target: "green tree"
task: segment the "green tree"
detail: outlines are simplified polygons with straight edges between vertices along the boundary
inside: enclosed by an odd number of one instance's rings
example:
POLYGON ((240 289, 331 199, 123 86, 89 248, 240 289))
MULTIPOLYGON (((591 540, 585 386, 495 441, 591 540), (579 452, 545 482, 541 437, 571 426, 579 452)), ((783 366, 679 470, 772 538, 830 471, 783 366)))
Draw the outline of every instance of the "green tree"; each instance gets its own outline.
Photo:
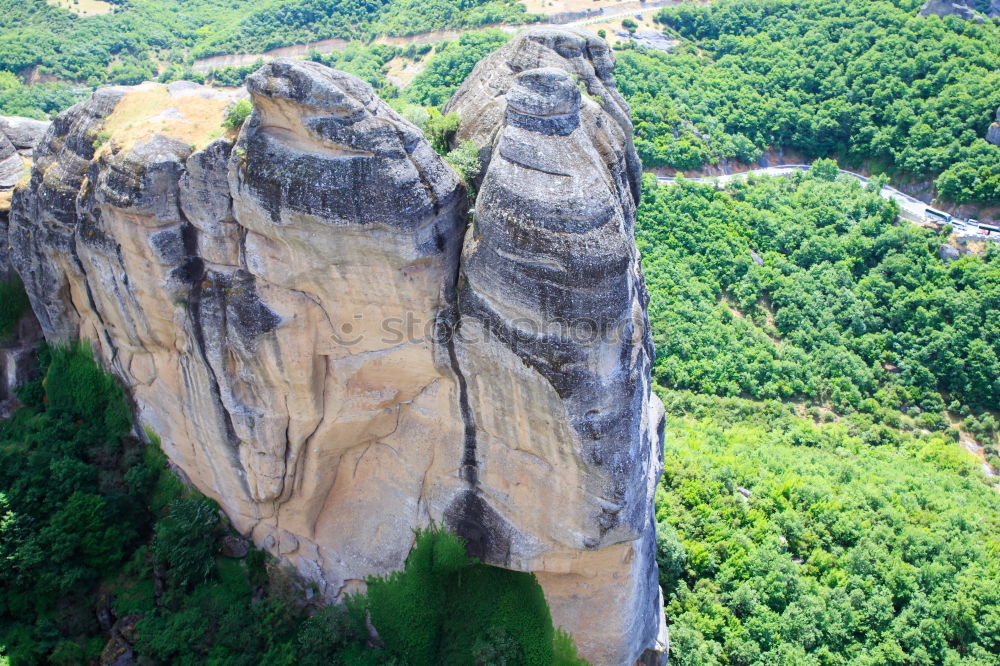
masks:
POLYGON ((219 524, 218 507, 207 498, 179 499, 170 505, 168 516, 156 524, 153 548, 156 557, 168 565, 170 578, 178 586, 189 587, 202 583, 210 577, 214 569, 214 558, 217 548, 214 536, 219 524))

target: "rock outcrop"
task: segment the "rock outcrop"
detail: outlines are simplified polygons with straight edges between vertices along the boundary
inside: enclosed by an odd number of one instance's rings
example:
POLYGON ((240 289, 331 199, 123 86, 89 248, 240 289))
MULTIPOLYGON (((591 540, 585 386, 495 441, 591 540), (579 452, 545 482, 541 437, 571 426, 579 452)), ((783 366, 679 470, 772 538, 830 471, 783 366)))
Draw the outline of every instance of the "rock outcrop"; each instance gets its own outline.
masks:
POLYGON ((535 30, 524 33, 478 66, 450 105, 462 114, 461 136, 480 144, 485 162, 477 200, 422 136, 357 78, 313 63, 278 59, 248 78, 255 111, 238 133, 221 134, 220 123, 235 95, 188 84, 105 89, 58 117, 36 154, 31 180, 16 192, 9 231, 17 266, 48 339, 85 338, 132 390, 140 422, 158 433, 167 454, 198 488, 218 501, 238 529, 313 580, 332 600, 403 564, 416 528, 442 521, 465 537, 473 553, 492 564, 536 573, 558 624, 573 632, 583 655, 595 664, 656 663, 664 657, 666 637, 656 571, 652 497, 661 466, 662 407, 650 392, 651 341, 645 311, 647 298, 632 233, 641 177, 626 106, 611 80, 612 57, 603 43, 569 30, 535 30))
POLYGON ((0 213, 5 216, 9 208, 10 199, 9 192, 24 177, 26 168, 30 166, 30 160, 34 147, 41 141, 51 123, 27 118, 0 116, 0 213))
POLYGON ((932 15, 941 16, 956 16, 964 20, 972 20, 981 23, 987 18, 1000 18, 1000 0, 990 0, 988 6, 984 3, 978 3, 974 0, 927 0, 918 13, 918 16, 927 17, 932 15))
POLYGON ((31 163, 30 158, 35 146, 42 141, 50 123, 27 118, 0 116, 0 281, 13 277, 9 259, 7 234, 8 220, 12 191, 15 185, 23 179, 31 163))
POLYGON ((995 145, 1000 146, 1000 108, 998 108, 995 121, 989 126, 985 137, 986 141, 995 145))

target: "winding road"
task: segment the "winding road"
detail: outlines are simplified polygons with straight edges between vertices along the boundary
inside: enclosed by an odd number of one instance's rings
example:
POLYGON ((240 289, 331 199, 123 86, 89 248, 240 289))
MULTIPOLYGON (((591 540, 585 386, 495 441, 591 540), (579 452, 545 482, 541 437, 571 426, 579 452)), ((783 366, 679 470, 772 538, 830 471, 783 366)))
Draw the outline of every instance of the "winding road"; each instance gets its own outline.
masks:
MULTIPOLYGON (((420 45, 455 39, 467 32, 477 32, 491 27, 512 31, 534 26, 580 26, 612 20, 616 18, 650 13, 672 4, 677 4, 680 0, 627 0, 593 8, 589 11, 570 12, 563 14, 564 18, 549 16, 535 24, 502 24, 486 25, 465 29, 445 29, 405 36, 379 36, 375 42, 401 46, 409 44, 420 45), (577 18, 568 18, 575 14, 577 18)), ((251 65, 261 60, 267 62, 278 57, 303 57, 312 51, 323 53, 344 50, 351 41, 339 38, 331 38, 322 40, 279 47, 260 53, 225 54, 205 57, 195 60, 191 66, 194 71, 206 73, 213 69, 222 67, 251 65)))
MULTIPOLYGON (((902 192, 890 186, 884 186, 879 193, 884 199, 896 201, 900 207, 900 215, 910 220, 919 222, 932 221, 938 221, 928 216, 926 212, 930 208, 928 204, 902 192)), ((786 176, 796 171, 805 171, 812 167, 808 164, 792 164, 755 169, 740 173, 707 177, 689 178, 685 180, 704 183, 716 183, 723 185, 735 178, 742 177, 752 174, 759 175, 767 175, 777 177, 786 176)), ((956 232, 963 233, 978 233, 978 229, 962 220, 952 219, 951 223, 956 232)), ((869 178, 857 173, 841 169, 840 173, 855 178, 865 185, 869 182, 869 178)), ((675 179, 671 177, 657 177, 659 183, 669 185, 674 183, 675 179)), ((936 211, 943 217, 948 215, 941 211, 936 211)))

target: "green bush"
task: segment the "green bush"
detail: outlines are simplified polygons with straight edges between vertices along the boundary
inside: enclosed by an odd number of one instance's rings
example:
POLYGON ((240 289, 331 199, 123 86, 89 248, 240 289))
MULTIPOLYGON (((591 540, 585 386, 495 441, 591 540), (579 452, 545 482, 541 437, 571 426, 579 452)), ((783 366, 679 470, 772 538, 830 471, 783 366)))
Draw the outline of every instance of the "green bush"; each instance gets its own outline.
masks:
POLYGON ((459 173, 466 184, 472 184, 479 175, 481 168, 481 164, 479 150, 475 142, 468 140, 462 141, 459 147, 449 152, 445 157, 447 162, 459 173))
POLYGON ((549 612, 540 587, 531 574, 486 566, 466 556, 464 544, 455 536, 441 529, 432 528, 417 533, 414 545, 403 570, 384 578, 369 579, 366 599, 354 601, 363 604, 390 653, 414 666, 473 663, 475 655, 491 655, 501 663, 549 665, 553 663, 555 634, 549 612))
POLYGON ((448 153, 450 141, 459 127, 460 119, 457 113, 453 112, 443 115, 437 108, 428 107, 428 119, 422 128, 427 139, 436 152, 444 156, 448 153))
POLYGON ((21 318, 30 308, 30 302, 19 279, 14 279, 7 281, 0 281, 0 342, 9 338, 15 331, 17 325, 21 318))
POLYGON ((67 346, 54 349, 45 379, 45 392, 49 409, 66 414, 103 429, 103 435, 109 441, 116 441, 130 430, 132 421, 131 412, 124 391, 115 379, 95 363, 89 342, 76 342, 67 346))
POLYGON ((241 127, 253 111, 253 106, 251 102, 247 100, 239 100, 227 111, 226 116, 222 124, 224 128, 237 129, 241 127))
POLYGON ((217 550, 215 536, 219 523, 218 505, 204 497, 198 498, 176 500, 170 504, 168 515, 156 524, 153 551, 157 558, 169 566, 169 577, 178 587, 192 587, 205 581, 212 575, 215 565, 214 557, 217 550))

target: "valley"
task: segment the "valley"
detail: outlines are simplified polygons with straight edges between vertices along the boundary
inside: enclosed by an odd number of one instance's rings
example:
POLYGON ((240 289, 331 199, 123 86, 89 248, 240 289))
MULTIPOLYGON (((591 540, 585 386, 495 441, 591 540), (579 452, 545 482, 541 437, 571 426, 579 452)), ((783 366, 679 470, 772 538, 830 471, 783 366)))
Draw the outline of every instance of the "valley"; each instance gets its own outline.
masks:
POLYGON ((996 666, 1000 647, 1000 15, 995 0, 425 0, 0 0, 0 114, 55 123, 0 122, 0 666, 70 665, 273 664, 660 666, 711 666, 996 666))

